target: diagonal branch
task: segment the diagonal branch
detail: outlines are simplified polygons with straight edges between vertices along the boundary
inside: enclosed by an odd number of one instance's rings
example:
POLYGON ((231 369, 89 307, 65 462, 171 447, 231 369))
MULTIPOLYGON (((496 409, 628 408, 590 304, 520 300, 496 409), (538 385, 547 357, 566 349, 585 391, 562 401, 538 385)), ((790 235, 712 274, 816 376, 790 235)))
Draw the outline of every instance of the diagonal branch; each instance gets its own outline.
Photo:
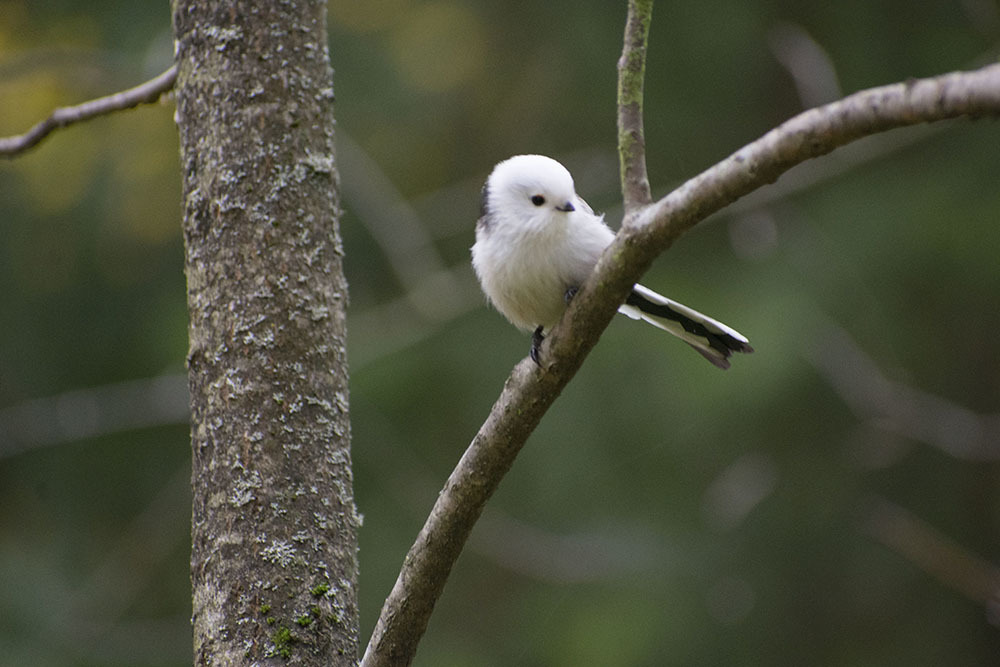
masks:
POLYGON ((763 185, 771 183, 795 165, 825 154, 861 138, 896 128, 966 116, 972 118, 1000 115, 1000 63, 974 70, 955 72, 925 79, 915 79, 861 91, 835 102, 799 114, 686 183, 648 208, 625 220, 632 243, 649 244, 649 248, 638 255, 650 260, 664 251, 681 235, 703 219, 763 185))
POLYGON ((902 507, 883 498, 873 496, 868 514, 863 521, 863 527, 870 536, 926 573, 974 602, 987 606, 994 617, 996 607, 1000 599, 1000 568, 990 561, 967 549, 945 534, 902 507))
POLYGON ((652 0, 629 0, 623 45, 623 51, 618 63, 617 115, 618 119, 618 144, 621 184, 624 200, 624 208, 627 213, 642 205, 648 204, 652 200, 645 159, 645 143, 643 125, 643 96, 646 47, 652 11, 652 0))
POLYGON ((895 128, 959 117, 1000 117, 1000 63, 972 71, 956 72, 926 79, 917 79, 858 92, 837 102, 803 112, 688 181, 658 201, 627 214, 615 241, 605 250, 594 271, 571 302, 559 325, 552 330, 541 350, 543 357, 552 360, 553 371, 565 366, 575 372, 628 293, 653 261, 694 225, 742 197, 771 182, 796 165, 861 138, 895 128))
POLYGON ((532 431, 583 362, 631 288, 655 258, 691 227, 725 206, 776 179, 793 166, 862 137, 898 127, 958 117, 1000 116, 1000 64, 974 71, 956 73, 872 89, 800 114, 691 180, 661 200, 628 212, 621 230, 541 348, 542 369, 525 358, 513 370, 489 416, 452 473, 403 564, 398 578, 384 605, 364 657, 362 667, 409 664, 450 571, 483 508, 532 431))
POLYGON ((63 127, 101 115, 157 101, 161 95, 172 88, 177 74, 176 64, 162 74, 136 87, 74 106, 57 108, 46 118, 39 122, 24 134, 0 138, 0 156, 14 157, 36 145, 57 128, 63 127))

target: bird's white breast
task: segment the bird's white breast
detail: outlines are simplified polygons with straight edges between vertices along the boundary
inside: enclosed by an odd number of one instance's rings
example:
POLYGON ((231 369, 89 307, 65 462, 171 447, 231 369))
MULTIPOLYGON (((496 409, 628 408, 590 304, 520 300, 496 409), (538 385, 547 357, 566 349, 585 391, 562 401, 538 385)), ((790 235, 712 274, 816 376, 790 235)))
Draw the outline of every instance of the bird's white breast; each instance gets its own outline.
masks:
POLYGON ((514 324, 523 330, 531 330, 540 325, 547 330, 558 321, 566 307, 565 294, 570 287, 577 287, 586 279, 603 250, 613 238, 613 233, 603 223, 600 217, 580 211, 567 214, 559 213, 529 221, 519 220, 513 223, 502 218, 493 218, 488 228, 477 229, 477 240, 472 250, 474 267, 486 294, 497 309, 514 324))

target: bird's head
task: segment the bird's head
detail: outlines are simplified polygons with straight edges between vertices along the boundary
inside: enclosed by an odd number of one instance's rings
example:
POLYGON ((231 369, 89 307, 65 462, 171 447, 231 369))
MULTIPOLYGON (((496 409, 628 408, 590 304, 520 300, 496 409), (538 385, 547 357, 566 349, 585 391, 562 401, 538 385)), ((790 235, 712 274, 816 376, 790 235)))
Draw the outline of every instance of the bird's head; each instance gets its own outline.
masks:
POLYGON ((549 221, 552 216, 569 214, 579 206, 571 174, 562 164, 548 157, 537 155, 517 155, 497 164, 488 179, 483 191, 483 214, 500 219, 522 221, 526 224, 549 221))

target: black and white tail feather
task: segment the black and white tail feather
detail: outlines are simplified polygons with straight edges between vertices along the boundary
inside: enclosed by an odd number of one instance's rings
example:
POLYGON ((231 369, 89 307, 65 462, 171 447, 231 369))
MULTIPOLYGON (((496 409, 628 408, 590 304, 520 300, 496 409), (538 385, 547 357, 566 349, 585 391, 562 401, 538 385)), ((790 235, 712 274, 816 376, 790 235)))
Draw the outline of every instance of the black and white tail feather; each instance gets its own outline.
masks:
POLYGON ((619 312, 633 319, 645 321, 679 338, 690 345, 705 358, 719 368, 726 369, 730 367, 729 357, 735 352, 746 353, 754 352, 747 338, 727 325, 653 291, 637 283, 619 312))
MULTIPOLYGON (((614 233, 575 191, 572 177, 562 165, 548 157, 537 155, 520 155, 501 162, 494 169, 483 188, 482 213, 476 227, 476 242, 472 249, 473 265, 487 298, 513 324, 526 331, 533 331, 531 357, 538 363, 538 348, 545 334, 560 318, 568 301, 590 273, 604 249, 613 241, 614 233)), ((619 312, 634 319, 643 320, 685 341, 714 365, 725 370, 730 367, 729 359, 734 352, 754 352, 746 337, 726 325, 636 283, 619 312)))

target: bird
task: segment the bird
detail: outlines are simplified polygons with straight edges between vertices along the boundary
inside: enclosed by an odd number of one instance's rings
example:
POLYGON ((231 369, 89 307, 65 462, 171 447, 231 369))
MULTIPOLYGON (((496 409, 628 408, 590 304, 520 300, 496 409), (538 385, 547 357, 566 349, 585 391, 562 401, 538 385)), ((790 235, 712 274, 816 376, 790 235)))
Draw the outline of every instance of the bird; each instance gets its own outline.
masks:
MULTIPOLYGON (((482 188, 481 211, 475 227, 475 242, 471 249, 472 264, 486 298, 508 321, 523 331, 533 331, 530 358, 540 366, 540 346, 547 332, 555 325, 615 234, 576 191, 572 176, 565 166, 548 156, 519 154, 496 164, 482 188)), ((731 354, 754 352, 747 338, 733 328, 637 283, 618 311, 634 320, 643 320, 681 339, 718 368, 729 369, 731 354)))

